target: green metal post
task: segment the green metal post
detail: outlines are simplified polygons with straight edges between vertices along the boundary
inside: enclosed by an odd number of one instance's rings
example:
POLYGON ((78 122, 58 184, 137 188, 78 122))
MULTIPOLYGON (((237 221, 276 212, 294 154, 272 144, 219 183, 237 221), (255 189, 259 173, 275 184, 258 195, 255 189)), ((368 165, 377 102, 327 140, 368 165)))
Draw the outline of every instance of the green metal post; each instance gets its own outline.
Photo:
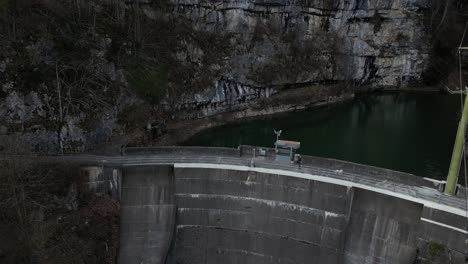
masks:
POLYGON ((465 137, 466 129, 468 118, 468 94, 465 99, 462 116, 459 125, 456 138, 452 155, 452 158, 450 166, 445 189, 445 193, 451 195, 455 195, 456 187, 461 163, 463 156, 463 150, 465 142, 465 137))

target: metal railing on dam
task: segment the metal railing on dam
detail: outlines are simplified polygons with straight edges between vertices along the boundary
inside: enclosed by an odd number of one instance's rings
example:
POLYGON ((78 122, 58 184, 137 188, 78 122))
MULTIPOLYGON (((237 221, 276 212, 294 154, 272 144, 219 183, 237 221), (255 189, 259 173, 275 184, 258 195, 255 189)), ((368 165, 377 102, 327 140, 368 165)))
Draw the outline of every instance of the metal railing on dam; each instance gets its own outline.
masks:
MULTIPOLYGON (((235 164, 244 165, 247 158, 249 163, 253 157, 257 163, 269 164, 274 167, 281 168, 288 170, 294 170, 299 166, 292 164, 273 162, 275 153, 273 148, 242 145, 237 148, 184 146, 182 147, 177 146, 163 147, 133 147, 125 149, 125 155, 138 156, 153 155, 157 155, 161 157, 159 160, 167 156, 184 157, 186 161, 203 162, 203 157, 207 161, 213 161, 212 157, 221 158, 225 164, 235 164), (266 155, 259 155, 260 150, 264 150, 266 155), (241 157, 244 162, 239 162, 239 157, 241 157), (230 156, 235 159, 229 159, 230 156)), ((377 179, 394 183, 401 183, 407 185, 424 186, 430 188, 441 189, 443 181, 434 180, 411 174, 378 167, 334 159, 303 155, 303 160, 302 164, 305 170, 312 168, 324 168, 327 176, 335 176, 335 173, 331 175, 327 172, 331 171, 341 171, 341 175, 348 177, 348 179, 359 178, 363 180, 367 178, 377 179)), ((459 186, 458 196, 463 197, 465 193, 463 187, 459 186)), ((113 162, 114 159, 109 159, 107 163, 113 162)), ((182 160, 178 157, 174 162, 182 160)))
POLYGON ((120 263, 173 263, 239 263, 413 263, 415 259, 424 257, 432 241, 438 241, 450 255, 452 263, 463 263, 467 249, 466 206, 462 198, 443 195, 435 183, 413 175, 357 164, 329 159, 305 157, 302 165, 274 161, 271 154, 273 150, 264 148, 260 157, 258 147, 243 146, 237 149, 187 147, 131 148, 122 156, 77 156, 72 158, 89 166, 83 168, 89 180, 88 186, 99 193, 114 190, 121 202, 121 248, 120 263))

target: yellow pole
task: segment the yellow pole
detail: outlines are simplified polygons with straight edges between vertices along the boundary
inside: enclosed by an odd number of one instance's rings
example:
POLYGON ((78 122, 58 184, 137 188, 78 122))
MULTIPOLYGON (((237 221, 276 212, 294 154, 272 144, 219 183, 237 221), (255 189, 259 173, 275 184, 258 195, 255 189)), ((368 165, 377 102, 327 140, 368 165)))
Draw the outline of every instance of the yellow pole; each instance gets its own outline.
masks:
POLYGON ((452 155, 452 158, 450 166, 445 189, 445 193, 451 195, 455 195, 456 187, 458 180, 458 176, 463 156, 463 151, 465 143, 465 137, 466 129, 468 118, 468 96, 466 96, 461 119, 459 125, 452 155))

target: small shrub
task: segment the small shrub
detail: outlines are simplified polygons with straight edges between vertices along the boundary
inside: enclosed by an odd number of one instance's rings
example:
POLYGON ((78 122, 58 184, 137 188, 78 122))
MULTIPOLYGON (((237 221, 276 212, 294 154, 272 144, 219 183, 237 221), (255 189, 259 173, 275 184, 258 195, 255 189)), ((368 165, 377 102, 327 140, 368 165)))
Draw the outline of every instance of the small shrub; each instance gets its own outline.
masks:
POLYGON ((442 243, 435 241, 431 241, 427 242, 427 251, 430 258, 433 259, 440 255, 444 252, 446 247, 442 243))
POLYGON ((145 67, 141 67, 138 69, 134 70, 129 79, 129 85, 142 96, 152 103, 157 104, 165 97, 167 88, 168 81, 168 77, 167 72, 164 67, 159 66, 155 65, 145 67))

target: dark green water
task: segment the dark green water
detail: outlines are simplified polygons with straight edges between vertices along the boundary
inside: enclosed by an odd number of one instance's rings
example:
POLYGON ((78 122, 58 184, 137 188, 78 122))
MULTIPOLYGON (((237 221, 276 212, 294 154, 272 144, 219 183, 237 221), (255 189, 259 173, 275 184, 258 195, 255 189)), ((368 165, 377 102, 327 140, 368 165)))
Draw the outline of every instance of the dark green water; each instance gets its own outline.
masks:
POLYGON ((282 139, 297 140, 303 144, 298 153, 339 159, 412 173, 417 175, 439 179, 445 179, 448 170, 453 144, 460 115, 460 100, 458 96, 402 94, 385 94, 383 95, 361 96, 349 103, 328 108, 316 109, 308 111, 275 115, 260 119, 242 121, 204 131, 190 139, 185 145, 236 147, 241 144, 273 147, 275 139, 273 129, 283 129, 282 139))

